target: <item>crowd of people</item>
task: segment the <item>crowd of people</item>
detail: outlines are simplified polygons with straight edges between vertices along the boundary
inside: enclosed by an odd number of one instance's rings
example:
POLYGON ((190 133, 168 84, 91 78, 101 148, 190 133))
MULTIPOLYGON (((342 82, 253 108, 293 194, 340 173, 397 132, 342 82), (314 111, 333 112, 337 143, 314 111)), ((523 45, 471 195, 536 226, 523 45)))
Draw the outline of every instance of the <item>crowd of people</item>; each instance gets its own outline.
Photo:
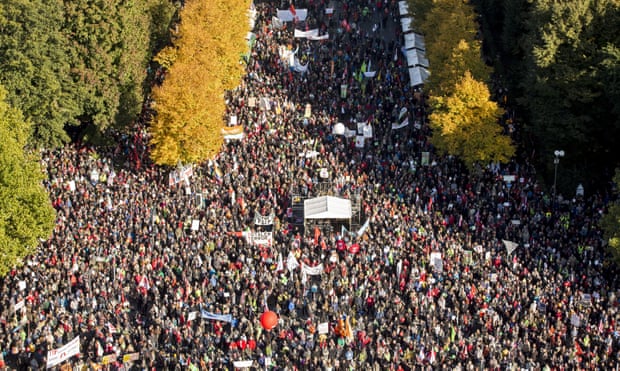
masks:
POLYGON ((391 0, 331 2, 310 0, 294 2, 298 9, 308 9, 308 19, 276 28, 272 23, 280 2, 256 1, 255 40, 242 84, 227 96, 228 115, 244 125, 245 138, 226 143, 217 157, 193 168, 189 176, 171 183, 168 170, 148 162, 148 131, 140 124, 132 135, 118 136, 118 147, 107 149, 76 145, 42 152, 42 165, 48 176, 45 183, 58 216, 52 237, 1 281, 0 321, 1 365, 10 369, 45 369, 49 350, 60 348, 79 336, 79 353, 55 367, 152 370, 191 369, 355 370, 470 369, 525 369, 529 370, 616 369, 620 359, 617 271, 605 260, 603 239, 596 223, 605 206, 601 195, 553 200, 537 182, 535 170, 524 159, 467 172, 456 158, 437 156, 428 140, 424 93, 412 89, 400 46, 397 3, 391 0), (321 194, 358 199, 365 224, 352 232, 344 228, 304 228, 293 218, 293 196, 312 197, 321 194), (360 146, 355 139, 332 133, 337 122, 355 131, 359 121, 372 125, 372 134, 360 146), (293 28, 318 29, 328 40, 293 38, 293 28), (305 72, 292 71, 279 50, 295 50, 305 72), (259 318, 266 311, 278 313, 276 328, 264 330, 259 318), (360 78, 359 70, 371 60, 376 77, 360 78), (272 239, 258 243, 247 237, 258 231, 268 232, 272 239), (273 216, 266 225, 255 225, 255 216, 273 216), (402 123, 404 114, 411 124, 393 130, 392 123, 402 123))

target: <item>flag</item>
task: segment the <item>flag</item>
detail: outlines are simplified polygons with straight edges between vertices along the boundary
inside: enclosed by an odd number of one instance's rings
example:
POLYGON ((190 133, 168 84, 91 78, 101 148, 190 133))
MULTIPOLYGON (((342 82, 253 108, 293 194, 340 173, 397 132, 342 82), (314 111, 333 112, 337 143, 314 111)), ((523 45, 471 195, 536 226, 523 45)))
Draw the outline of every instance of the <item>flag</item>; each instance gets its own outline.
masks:
POLYGON ((294 18, 297 15, 296 10, 293 4, 291 2, 290 8, 289 6, 289 10, 293 16, 294 18))
POLYGON ((282 257, 282 254, 280 253, 278 253, 278 260, 276 270, 278 272, 283 271, 284 269, 282 257))
POLYGON ((318 245, 319 238, 321 234, 320 230, 319 228, 315 226, 314 231, 314 245, 318 245))
POLYGON ((148 279, 145 274, 140 280, 138 284, 139 289, 140 288, 142 288, 146 291, 150 290, 150 284, 148 279))
POLYGON ((292 251, 290 251, 288 256, 287 259, 287 269, 290 271, 292 271, 298 267, 299 267, 299 263, 295 257, 292 251))
POLYGON ((346 316, 345 321, 344 336, 349 342, 353 341, 353 335, 350 323, 349 316, 346 316))
POLYGON ((456 336, 456 332, 454 327, 452 326, 451 325, 450 341, 453 342, 454 342, 456 336))

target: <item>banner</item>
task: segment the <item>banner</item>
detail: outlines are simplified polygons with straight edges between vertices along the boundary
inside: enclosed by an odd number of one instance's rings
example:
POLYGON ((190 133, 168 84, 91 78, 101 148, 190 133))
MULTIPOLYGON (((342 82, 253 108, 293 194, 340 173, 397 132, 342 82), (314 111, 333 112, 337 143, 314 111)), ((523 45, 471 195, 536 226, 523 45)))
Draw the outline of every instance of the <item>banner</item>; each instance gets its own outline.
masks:
POLYGON ((188 181, 189 178, 193 176, 193 167, 191 164, 185 166, 180 169, 174 170, 169 173, 169 186, 173 186, 184 181, 188 181))
POLYGON ((400 124, 398 123, 392 123, 392 130, 395 130, 400 129, 409 125, 409 121, 407 116, 400 124))
POLYGON ((299 263, 295 257, 292 251, 288 253, 288 255, 286 264, 289 271, 292 271, 299 267, 299 263))
POLYGON ((67 344, 59 348, 49 351, 47 355, 47 368, 51 368, 58 364, 59 364, 73 356, 80 353, 80 341, 79 336, 77 336, 67 344))
POLYGON ((308 36, 307 39, 309 40, 316 41, 327 40, 329 39, 329 35, 327 32, 326 34, 318 36, 308 36))
POLYGON ((227 315, 222 314, 218 314, 209 312, 201 308, 200 310, 201 316, 201 318, 205 319, 221 321, 230 323, 234 322, 231 314, 225 314, 227 315))
POLYGON ((372 78, 375 77, 376 73, 376 71, 370 71, 366 72, 363 72, 364 77, 368 78, 372 78))
POLYGON ((316 266, 312 267, 302 263, 302 272, 308 275, 318 275, 322 273, 323 271, 323 265, 322 263, 316 266))
POLYGON ((274 221, 274 214, 269 215, 267 216, 263 216, 257 213, 256 212, 254 219, 254 224, 257 225, 272 225, 274 221))
POLYGON ((137 352, 133 353, 130 353, 123 355, 122 361, 124 362, 122 363, 134 362, 139 360, 139 355, 141 355, 137 352))
POLYGON ((360 135, 357 135, 355 141, 355 147, 358 148, 364 148, 364 136, 360 135))
POLYGON ((473 254, 471 250, 465 250, 463 253, 463 263, 466 265, 472 265, 473 263, 473 254))
POLYGON ((289 9, 285 10, 277 10, 277 16, 280 20, 284 22, 301 21, 305 21, 307 17, 308 13, 307 9, 295 9, 295 14, 289 9))
POLYGON ((318 323, 318 334, 327 334, 329 329, 329 325, 328 322, 318 323))
POLYGON ((294 37, 297 38, 307 38, 312 36, 317 37, 319 32, 319 30, 318 29, 314 29, 306 31, 303 31, 296 29, 294 31, 294 37))
POLYGON ((248 236, 247 235, 248 241, 248 243, 256 245, 261 245, 272 246, 273 239, 272 232, 250 232, 248 236))
POLYGON ((248 368, 253 366, 253 360, 244 360, 242 361, 233 361, 233 366, 236 368, 248 368))

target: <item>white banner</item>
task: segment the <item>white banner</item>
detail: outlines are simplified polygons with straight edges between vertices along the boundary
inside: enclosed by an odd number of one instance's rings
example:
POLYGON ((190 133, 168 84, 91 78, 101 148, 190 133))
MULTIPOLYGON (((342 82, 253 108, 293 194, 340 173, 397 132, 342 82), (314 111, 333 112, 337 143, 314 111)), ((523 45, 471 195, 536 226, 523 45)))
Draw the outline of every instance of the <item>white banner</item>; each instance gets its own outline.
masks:
POLYGON ((409 121, 407 116, 400 124, 396 123, 392 123, 392 130, 395 130, 408 126, 409 122, 409 121))
POLYGON ((286 9, 288 10, 277 10, 277 17, 284 22, 292 22, 293 20, 304 21, 307 17, 308 12, 307 9, 296 9, 294 15, 290 10, 286 9))
POLYGON ((364 148, 364 136, 360 135, 357 135, 355 139, 355 147, 358 148, 364 148))
POLYGON ((257 225, 272 225, 274 221, 274 215, 272 214, 267 216, 263 216, 257 213, 254 218, 254 224, 257 225))
POLYGON ((329 39, 329 35, 327 32, 326 34, 318 36, 308 36, 307 39, 310 40, 314 41, 327 40, 329 39))
POLYGON ((233 361, 233 366, 236 368, 247 368, 252 367, 253 364, 253 360, 245 360, 241 361, 233 361))
POLYGON ((59 364, 73 356, 80 353, 80 341, 79 336, 77 336, 67 344, 59 348, 52 350, 48 351, 47 358, 47 369, 59 364))
POLYGON ((316 266, 312 267, 309 266, 303 263, 302 264, 302 272, 308 275, 318 275, 322 273, 323 271, 323 265, 322 263, 316 266))
POLYGON ((297 38, 301 38, 318 37, 319 30, 318 29, 314 29, 306 31, 303 31, 296 29, 294 31, 294 37, 297 38))
POLYGON ((248 237, 249 243, 256 245, 263 245, 272 246, 273 239, 272 234, 272 232, 250 232, 250 233, 248 237))
POLYGON ((372 138, 373 136, 373 129, 371 124, 370 123, 366 123, 363 128, 362 131, 363 136, 366 138, 372 138))

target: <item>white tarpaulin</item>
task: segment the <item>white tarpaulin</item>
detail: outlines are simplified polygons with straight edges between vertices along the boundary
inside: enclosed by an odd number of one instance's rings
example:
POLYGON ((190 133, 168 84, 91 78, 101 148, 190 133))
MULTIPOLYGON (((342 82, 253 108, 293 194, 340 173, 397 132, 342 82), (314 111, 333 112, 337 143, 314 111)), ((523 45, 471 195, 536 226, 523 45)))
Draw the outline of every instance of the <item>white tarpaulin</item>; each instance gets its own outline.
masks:
POLYGON ((415 66, 420 66, 428 68, 429 64, 429 62, 425 55, 422 51, 415 49, 405 50, 405 54, 408 64, 408 66, 414 67, 415 66))
POLYGON ((422 67, 411 67, 410 69, 409 67, 410 86, 414 87, 417 86, 424 84, 428 79, 430 75, 429 71, 426 68, 422 67))
POLYGON ((304 200, 304 219, 350 219, 352 215, 351 200, 330 196, 324 196, 315 198, 304 200))
POLYGON ((404 16, 409 15, 409 10, 408 5, 406 1, 399 1, 398 5, 399 7, 399 13, 401 17, 404 16))
POLYGON ((405 18, 401 18, 401 25, 403 33, 407 33, 413 31, 412 25, 413 21, 413 18, 409 17, 403 17, 405 18))
POLYGON ((412 49, 416 49, 425 50, 425 41, 423 36, 419 34, 415 33, 409 33, 404 35, 405 49, 407 50, 412 49))
POLYGON ((293 20, 304 21, 306 20, 308 13, 307 9, 296 9, 294 15, 290 10, 286 9, 288 10, 277 10, 277 17, 284 22, 292 22, 293 20))

